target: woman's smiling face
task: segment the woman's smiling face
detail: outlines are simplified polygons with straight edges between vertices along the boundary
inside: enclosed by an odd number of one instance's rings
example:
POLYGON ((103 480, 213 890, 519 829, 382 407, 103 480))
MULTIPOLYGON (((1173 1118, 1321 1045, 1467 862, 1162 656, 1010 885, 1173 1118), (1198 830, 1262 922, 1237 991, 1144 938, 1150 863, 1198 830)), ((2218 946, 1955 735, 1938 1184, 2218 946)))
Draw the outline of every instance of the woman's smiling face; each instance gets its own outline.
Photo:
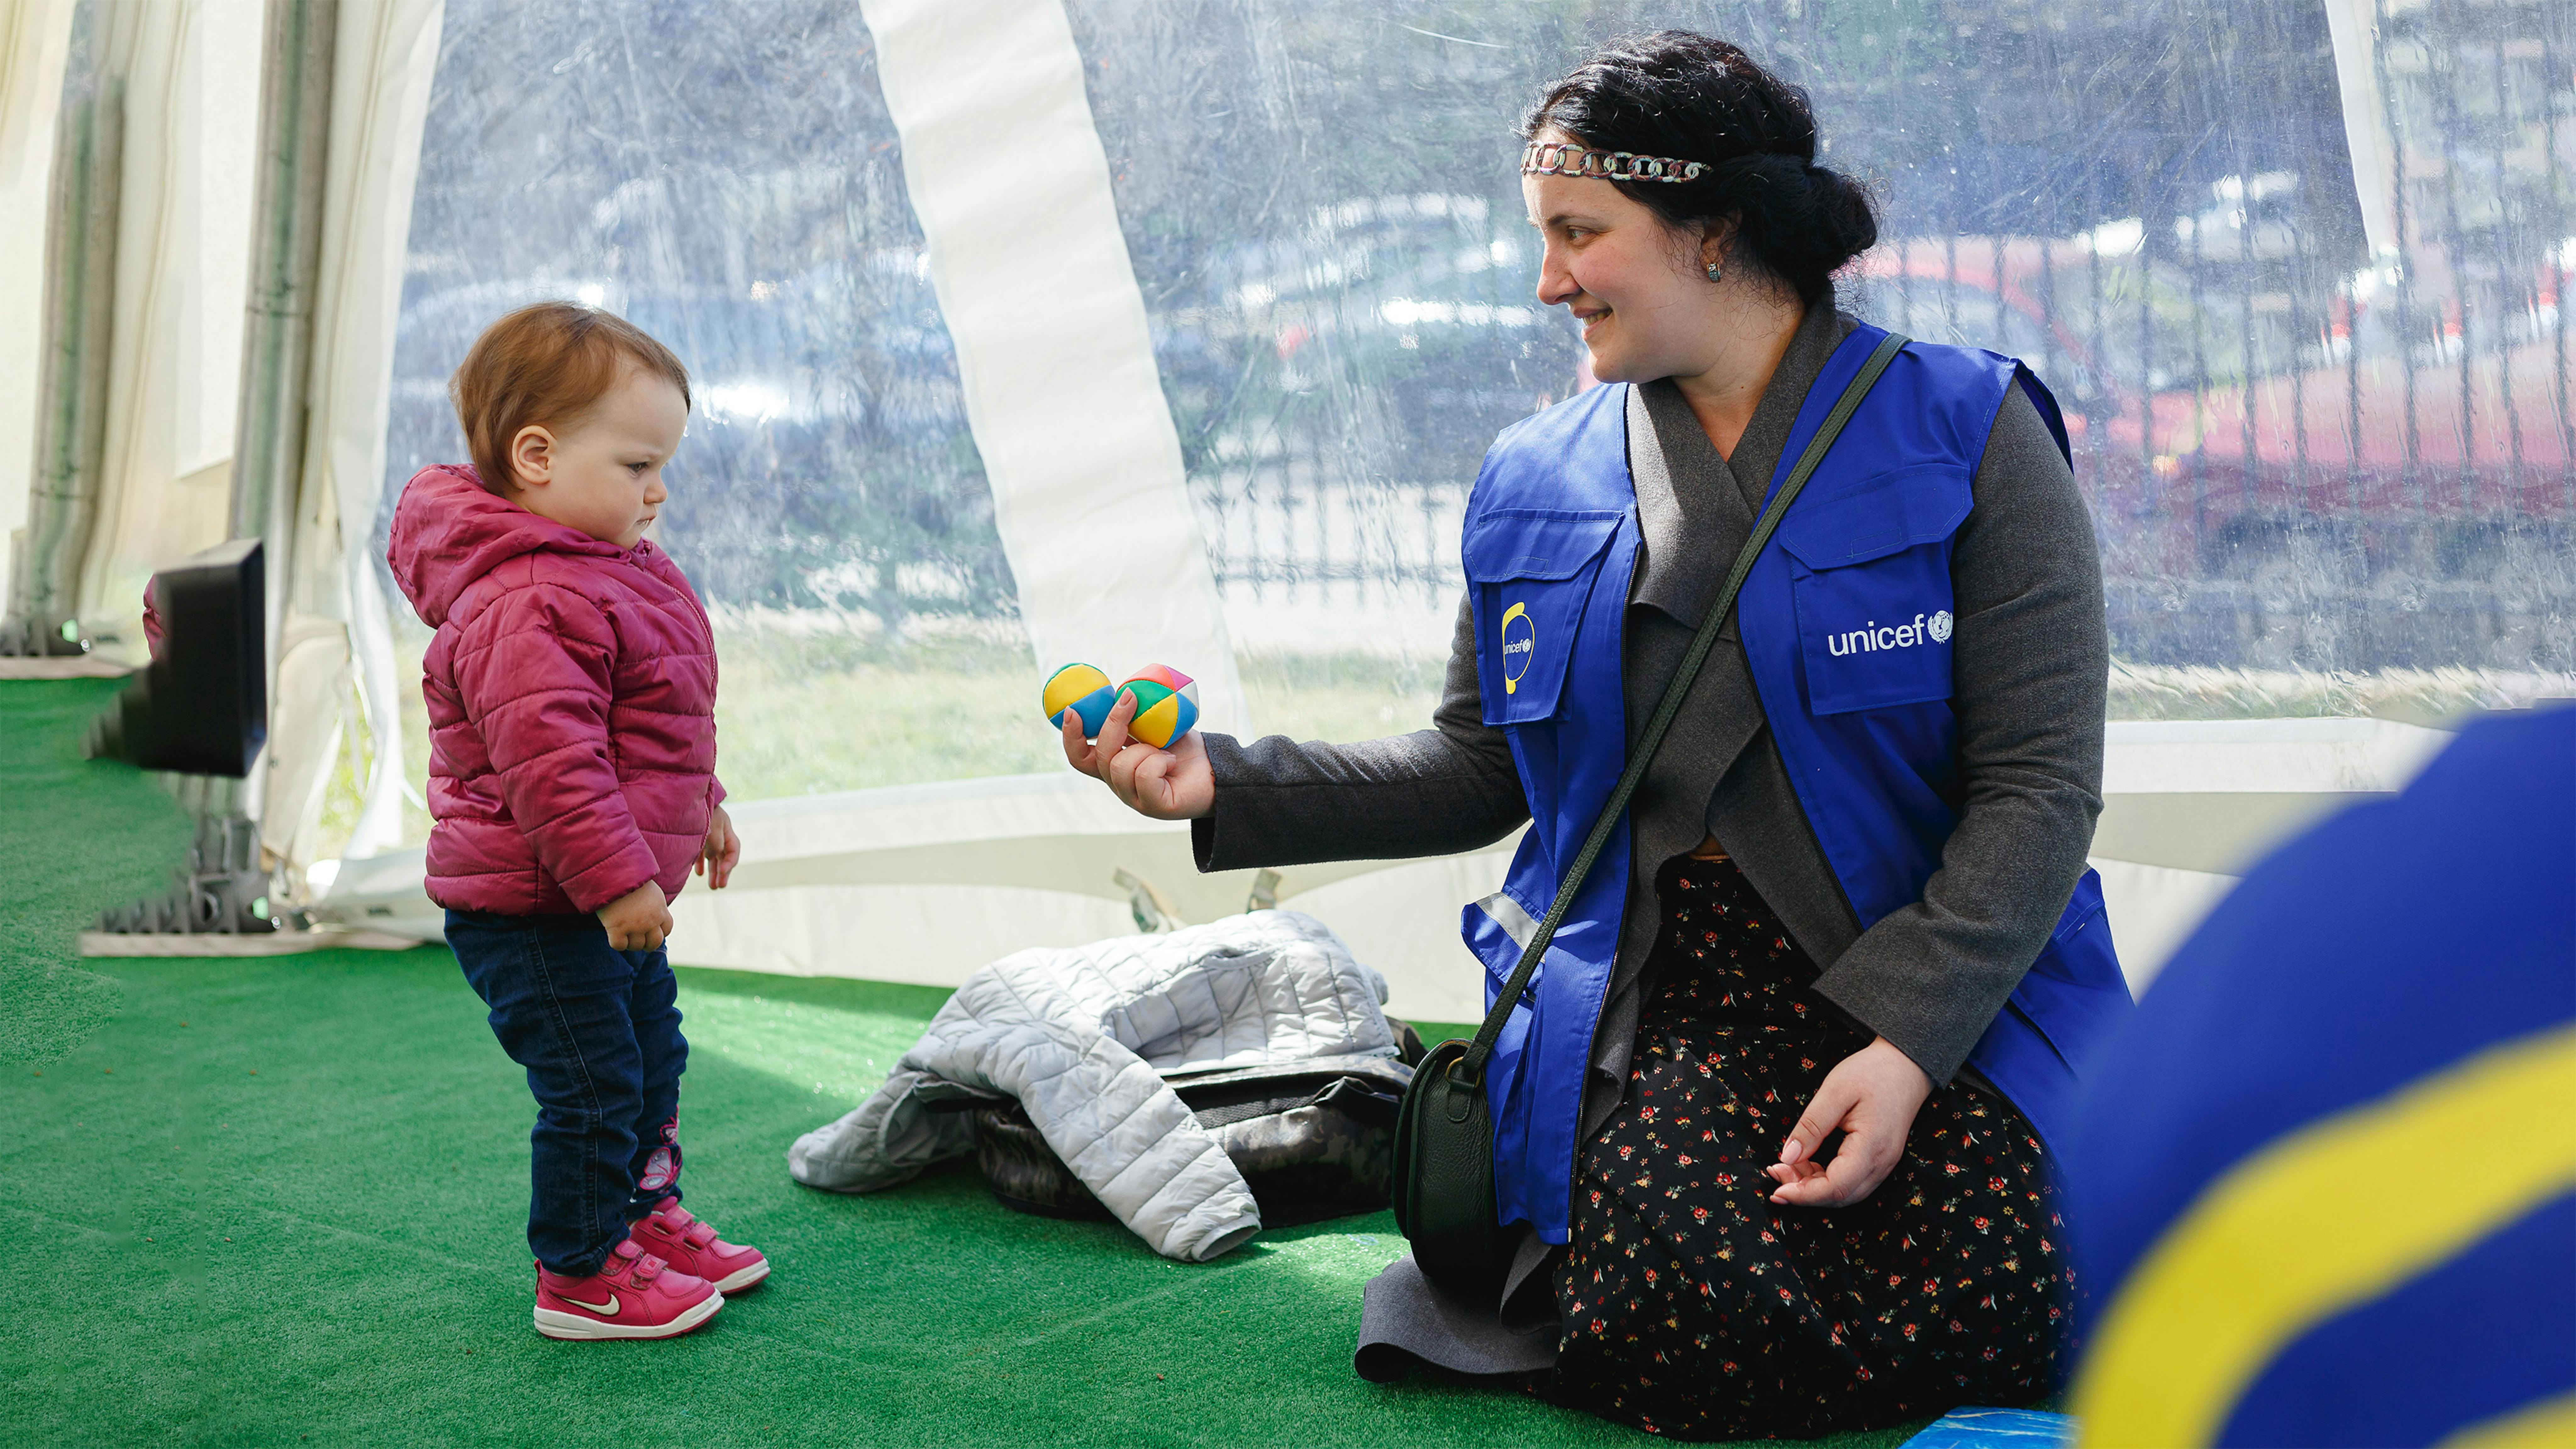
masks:
MULTIPOLYGON (((1541 232, 1543 251, 1536 295, 1544 305, 1566 305, 1580 324, 1595 376, 1604 381, 1642 382, 1705 371, 1723 340, 1713 333, 1721 324, 1720 288, 1710 285, 1697 252, 1716 258, 1716 246, 1678 231, 1605 180, 1556 175, 1523 175, 1523 191, 1531 223, 1541 232)), ((1582 143, 1551 129, 1534 138, 1542 142, 1582 143)))

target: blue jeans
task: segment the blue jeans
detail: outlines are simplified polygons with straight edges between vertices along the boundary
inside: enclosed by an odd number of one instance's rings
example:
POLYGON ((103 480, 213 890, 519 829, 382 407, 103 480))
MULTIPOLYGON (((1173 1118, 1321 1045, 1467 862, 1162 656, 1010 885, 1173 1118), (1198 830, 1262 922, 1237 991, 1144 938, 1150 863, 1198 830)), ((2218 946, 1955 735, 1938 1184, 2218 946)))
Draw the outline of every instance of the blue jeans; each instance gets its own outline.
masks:
POLYGON ((583 1277, 596 1272, 629 1228, 663 1198, 679 1196, 678 1091, 688 1052, 675 1003, 676 981, 663 951, 614 951, 599 920, 590 914, 515 916, 450 910, 445 933, 468 981, 489 1007, 489 1023, 509 1057, 524 1067, 539 1109, 532 1137, 532 1181, 528 1242, 539 1264, 558 1274, 583 1277))

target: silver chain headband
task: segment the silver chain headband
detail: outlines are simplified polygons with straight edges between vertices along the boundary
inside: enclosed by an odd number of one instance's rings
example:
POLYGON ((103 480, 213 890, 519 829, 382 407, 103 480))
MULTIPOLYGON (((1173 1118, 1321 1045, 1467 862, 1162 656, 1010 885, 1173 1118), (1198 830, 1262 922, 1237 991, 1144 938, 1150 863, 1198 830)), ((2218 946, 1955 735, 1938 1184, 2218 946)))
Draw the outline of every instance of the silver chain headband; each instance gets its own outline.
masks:
POLYGON ((1708 168, 1701 162, 1589 149, 1569 144, 1532 142, 1525 147, 1520 170, 1524 175, 1564 175, 1618 181, 1654 181, 1677 183, 1695 180, 1708 168))

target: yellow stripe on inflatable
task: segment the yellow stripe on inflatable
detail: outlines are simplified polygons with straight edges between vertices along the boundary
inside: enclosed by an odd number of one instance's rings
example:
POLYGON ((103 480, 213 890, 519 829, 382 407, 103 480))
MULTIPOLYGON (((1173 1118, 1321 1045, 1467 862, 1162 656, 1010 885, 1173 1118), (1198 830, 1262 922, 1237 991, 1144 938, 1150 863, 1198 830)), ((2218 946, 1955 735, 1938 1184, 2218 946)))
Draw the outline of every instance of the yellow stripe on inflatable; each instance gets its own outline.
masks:
POLYGON ((2438 1449, 2568 1449, 2576 1444, 2576 1392, 2543 1400, 2471 1426, 2442 1441, 2438 1449))
POLYGON ((2576 1026, 2499 1045, 2378 1100, 2308 1125, 2238 1164, 2206 1189, 2149 1251, 2105 1315, 2076 1386, 2073 1406, 2085 1445, 2173 1449, 2210 1444, 2247 1388, 2280 1350, 2321 1320, 2383 1293, 2576 1184, 2576 1026))

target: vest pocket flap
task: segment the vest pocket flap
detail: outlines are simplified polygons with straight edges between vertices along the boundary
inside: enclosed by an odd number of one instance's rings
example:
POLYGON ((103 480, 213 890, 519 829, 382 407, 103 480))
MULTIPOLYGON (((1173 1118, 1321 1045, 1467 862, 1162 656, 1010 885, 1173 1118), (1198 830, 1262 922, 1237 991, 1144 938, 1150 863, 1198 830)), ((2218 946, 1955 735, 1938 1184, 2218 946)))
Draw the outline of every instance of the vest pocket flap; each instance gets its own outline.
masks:
POLYGON ((1856 493, 1828 500, 1801 500, 1783 517, 1778 534, 1782 547, 1814 571, 1871 561, 1911 547, 1949 539, 1974 505, 1970 471, 1950 462, 1904 468, 1863 482, 1856 493))
POLYGON ((1462 542, 1462 559, 1465 575, 1473 582, 1492 583, 1518 579, 1550 581, 1570 579, 1595 560, 1613 539, 1625 515, 1619 512, 1522 509, 1495 509, 1484 514, 1462 542))

